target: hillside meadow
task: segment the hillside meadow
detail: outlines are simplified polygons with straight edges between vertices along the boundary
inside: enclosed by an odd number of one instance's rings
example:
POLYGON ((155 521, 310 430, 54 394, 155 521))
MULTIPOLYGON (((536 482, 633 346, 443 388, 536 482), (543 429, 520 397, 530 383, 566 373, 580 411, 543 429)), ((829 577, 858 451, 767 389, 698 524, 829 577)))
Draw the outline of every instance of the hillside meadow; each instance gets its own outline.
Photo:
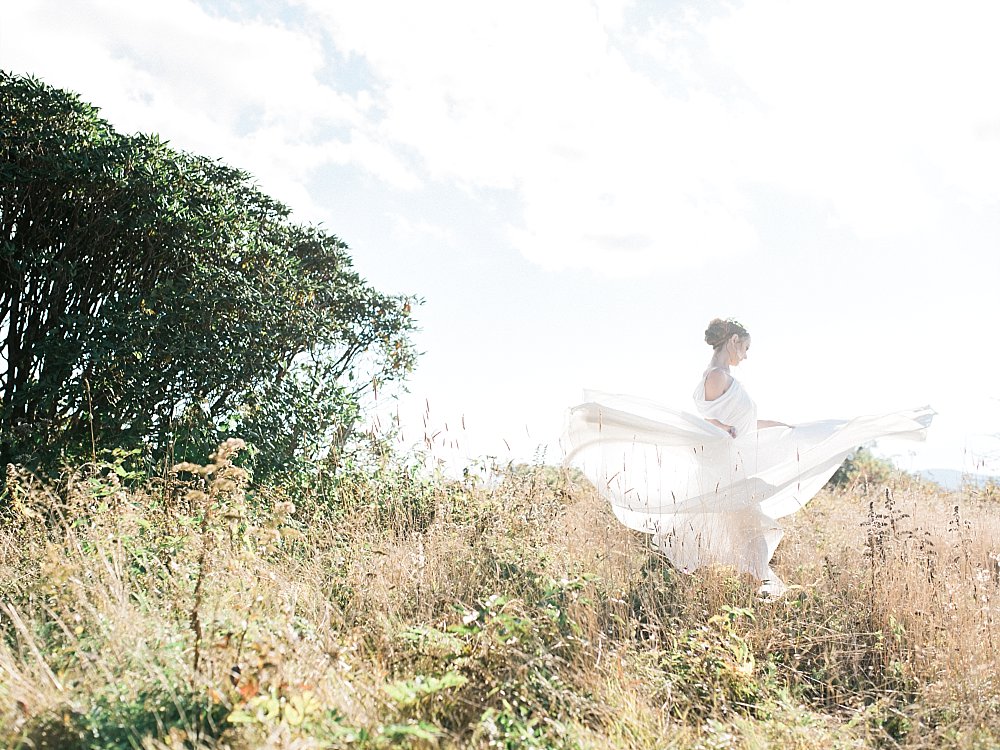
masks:
POLYGON ((1000 644, 995 629, 1000 593, 997 497, 991 488, 949 493, 900 473, 871 479, 859 474, 841 488, 826 490, 789 522, 774 565, 792 589, 776 602, 758 599, 755 583, 724 569, 681 575, 650 550, 644 537, 620 526, 585 479, 551 466, 482 466, 460 481, 378 450, 301 490, 253 484, 236 463, 242 442, 231 439, 201 465, 185 464, 165 476, 136 481, 123 452, 45 482, 12 466, 6 472, 0 547, 0 745, 16 748, 760 748, 989 748, 1000 744, 1000 644))

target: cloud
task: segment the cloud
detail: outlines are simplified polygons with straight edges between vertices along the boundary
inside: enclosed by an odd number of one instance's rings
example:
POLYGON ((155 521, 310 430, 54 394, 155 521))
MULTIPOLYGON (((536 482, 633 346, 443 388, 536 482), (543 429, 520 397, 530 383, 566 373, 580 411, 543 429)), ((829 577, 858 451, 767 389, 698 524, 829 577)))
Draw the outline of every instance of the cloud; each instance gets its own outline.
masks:
POLYGON ((982 136, 996 121, 995 88, 1000 59, 989 34, 998 11, 988 2, 962 2, 945 14, 933 5, 905 3, 842 3, 762 1, 734 7, 720 4, 681 5, 557 2, 486 6, 457 2, 334 4, 305 0, 341 51, 365 59, 379 85, 378 136, 416 158, 430 179, 515 192, 524 210, 511 220, 510 237, 527 257, 547 267, 584 266, 627 273, 694 263, 755 251, 759 244, 753 206, 761 186, 826 206, 834 221, 860 238, 911 237, 938 225, 954 202, 980 208, 995 204, 1000 177, 997 144, 982 136))
POLYGON ((324 209, 314 204, 307 186, 310 177, 327 164, 358 165, 394 186, 411 187, 418 181, 391 151, 372 143, 364 131, 370 102, 366 94, 349 94, 330 86, 322 79, 327 63, 322 37, 306 28, 253 18, 235 20, 212 14, 188 0, 159 3, 135 3, 128 0, 92 0, 78 4, 43 0, 5 6, 0 43, 0 61, 5 69, 37 75, 50 84, 75 91, 102 108, 102 114, 123 132, 156 131, 180 148, 219 157, 256 175, 265 190, 296 208, 300 217, 324 219, 324 209))
POLYGON ((381 137, 416 157, 430 180, 454 181, 475 189, 500 189, 514 192, 522 207, 521 215, 510 218, 509 238, 532 260, 546 267, 589 266, 626 274, 652 266, 694 264, 751 250, 758 244, 755 231, 745 217, 746 201, 727 166, 728 117, 722 100, 686 91, 683 99, 667 97, 648 76, 630 67, 613 37, 627 11, 621 4, 515 2, 493 7, 449 1, 414 4, 330 4, 307 0, 307 5, 321 18, 338 50, 364 58, 378 82, 381 119, 375 124, 381 137))
POLYGON ((421 219, 413 220, 402 214, 396 214, 391 217, 394 237, 398 240, 408 242, 419 237, 431 239, 437 246, 447 246, 456 247, 459 243, 455 232, 452 228, 440 225, 421 219))
POLYGON ((1000 8, 987 2, 959 2, 944 9, 933 4, 900 2, 787 3, 780 0, 761 0, 704 23, 701 30, 713 63, 741 80, 734 96, 745 101, 745 113, 732 124, 746 155, 746 176, 829 203, 845 224, 862 238, 900 235, 922 231, 937 221, 952 199, 977 207, 996 202, 1000 180, 1000 150, 986 147, 975 135, 999 110, 989 92, 997 89, 1000 53, 987 30, 1000 23, 1000 8))
POLYGON ((958 0, 944 12, 932 4, 758 0, 747 4, 556 0, 541 4, 520 0, 490 5, 453 1, 345 3, 305 0, 269 7, 272 17, 227 17, 187 0, 155 4, 110 0, 70 3, 41 0, 6 6, 0 48, 4 67, 33 72, 94 102, 123 130, 158 130, 179 146, 221 157, 258 175, 265 190, 294 205, 301 217, 329 219, 308 188, 332 169, 369 174, 394 191, 433 191, 456 184, 474 195, 509 194, 516 209, 502 216, 511 242, 528 258, 545 268, 585 267, 622 275, 707 263, 758 251, 763 227, 757 203, 762 190, 810 202, 859 239, 910 237, 943 227, 957 206, 983 211, 995 207, 1000 193, 1000 108, 995 102, 1000 53, 992 38, 1000 10, 993 3, 958 0))

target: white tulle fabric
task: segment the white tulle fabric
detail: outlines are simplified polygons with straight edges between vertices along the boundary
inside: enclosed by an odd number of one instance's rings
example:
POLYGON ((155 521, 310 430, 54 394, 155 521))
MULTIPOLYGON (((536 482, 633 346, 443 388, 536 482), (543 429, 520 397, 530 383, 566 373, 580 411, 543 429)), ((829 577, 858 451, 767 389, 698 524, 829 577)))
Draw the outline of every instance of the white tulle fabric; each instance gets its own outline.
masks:
POLYGON ((731 565, 763 581, 762 590, 775 595, 785 588, 769 564, 783 533, 777 520, 800 509, 821 489, 854 447, 881 437, 923 439, 934 412, 928 408, 842 421, 830 420, 756 430, 757 406, 736 380, 717 401, 705 401, 703 380, 693 396, 701 417, 638 398, 586 390, 584 403, 570 410, 566 434, 570 449, 566 461, 583 470, 611 505, 616 516, 627 527, 652 534, 651 543, 678 568, 688 573, 709 564, 731 565), (712 418, 736 428, 736 439, 705 420, 712 418))

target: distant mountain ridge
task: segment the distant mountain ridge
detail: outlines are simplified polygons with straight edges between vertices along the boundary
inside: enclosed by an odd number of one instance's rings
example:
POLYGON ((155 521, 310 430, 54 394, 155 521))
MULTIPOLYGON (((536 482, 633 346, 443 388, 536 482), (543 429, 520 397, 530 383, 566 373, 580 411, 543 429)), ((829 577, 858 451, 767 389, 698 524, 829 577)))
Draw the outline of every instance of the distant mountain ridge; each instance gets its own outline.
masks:
POLYGON ((944 489, 955 490, 965 485, 971 485, 982 487, 991 482, 1000 483, 1000 477, 989 475, 975 474, 953 469, 934 468, 919 470, 915 472, 919 477, 935 482, 944 489))

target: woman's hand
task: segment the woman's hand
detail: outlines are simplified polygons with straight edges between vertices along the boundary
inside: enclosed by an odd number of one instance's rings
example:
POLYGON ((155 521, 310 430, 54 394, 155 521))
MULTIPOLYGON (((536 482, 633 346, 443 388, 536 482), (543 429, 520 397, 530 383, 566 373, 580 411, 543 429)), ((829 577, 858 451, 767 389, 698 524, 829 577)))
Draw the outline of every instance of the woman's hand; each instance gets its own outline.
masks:
POLYGON ((722 429, 728 433, 731 437, 736 438, 736 431, 734 426, 725 424, 718 420, 714 419, 709 419, 705 420, 712 424, 722 429))

